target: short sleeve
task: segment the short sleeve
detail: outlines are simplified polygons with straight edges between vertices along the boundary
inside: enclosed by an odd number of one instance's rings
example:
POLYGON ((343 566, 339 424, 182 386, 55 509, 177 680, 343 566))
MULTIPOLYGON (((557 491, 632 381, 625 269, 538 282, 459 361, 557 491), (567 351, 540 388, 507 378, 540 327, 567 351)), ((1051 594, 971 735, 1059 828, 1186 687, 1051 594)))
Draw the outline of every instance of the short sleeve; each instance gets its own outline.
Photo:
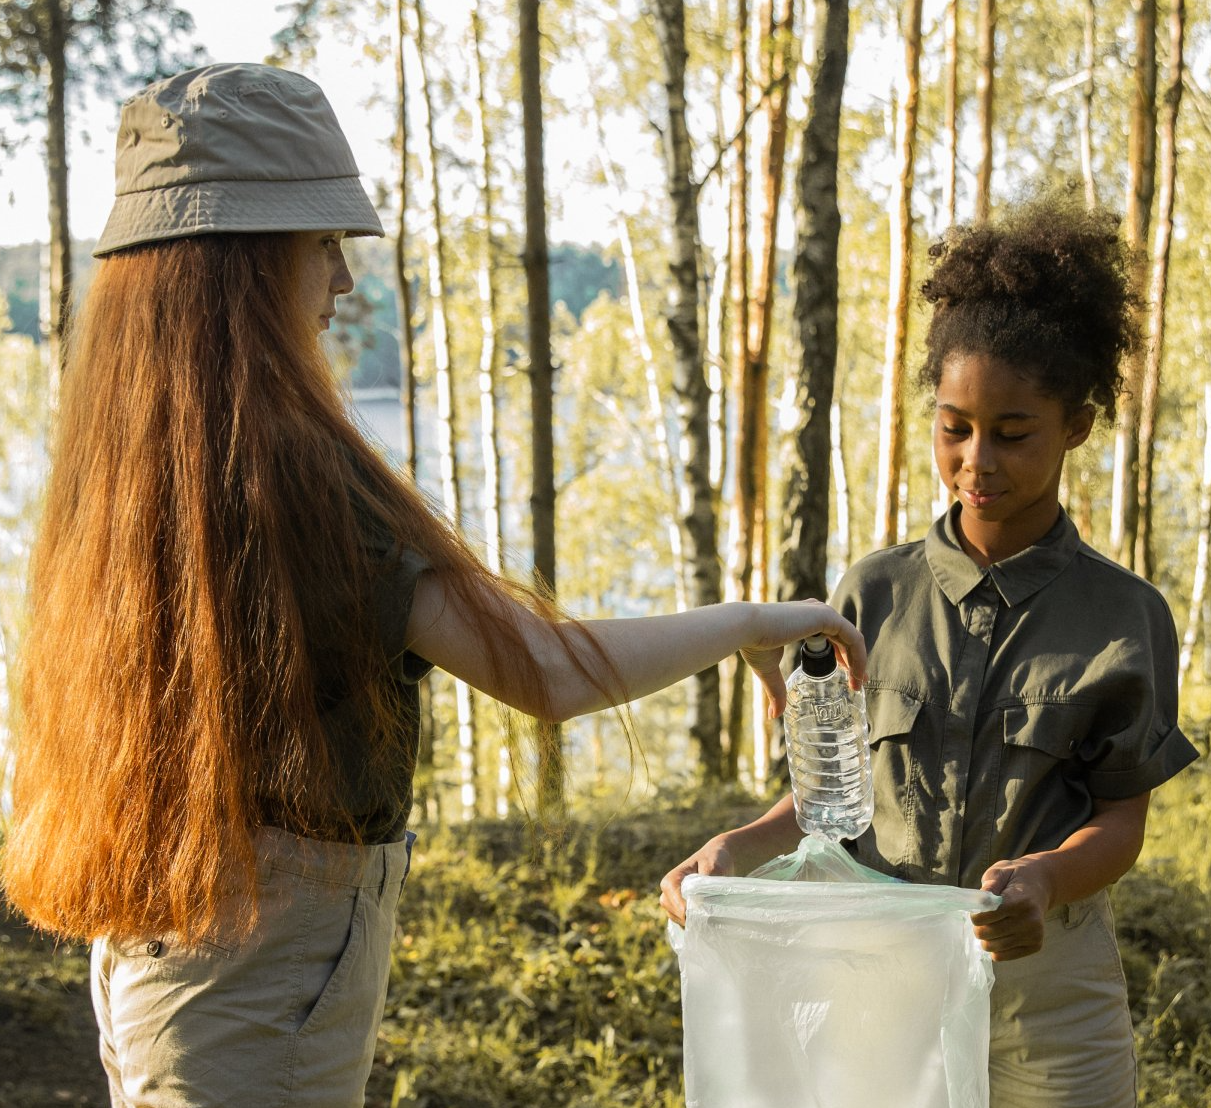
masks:
POLYGON ((433 668, 430 663, 407 649, 405 636, 417 583, 421 575, 430 569, 429 564, 421 555, 406 549, 401 553, 385 555, 380 571, 375 576, 372 602, 375 621, 385 652, 397 679, 409 684, 416 684, 433 668))
MULTIPOLYGON (((1123 799, 1144 793, 1164 783, 1198 758, 1198 753, 1182 731, 1178 723, 1177 648, 1176 630, 1167 605, 1159 593, 1140 583, 1143 603, 1130 615, 1133 632, 1117 641, 1116 664, 1110 671, 1103 701, 1105 707, 1076 751, 1087 771, 1090 795, 1106 799, 1123 799)), ((1103 660, 1095 656, 1087 664, 1097 665, 1103 660)))

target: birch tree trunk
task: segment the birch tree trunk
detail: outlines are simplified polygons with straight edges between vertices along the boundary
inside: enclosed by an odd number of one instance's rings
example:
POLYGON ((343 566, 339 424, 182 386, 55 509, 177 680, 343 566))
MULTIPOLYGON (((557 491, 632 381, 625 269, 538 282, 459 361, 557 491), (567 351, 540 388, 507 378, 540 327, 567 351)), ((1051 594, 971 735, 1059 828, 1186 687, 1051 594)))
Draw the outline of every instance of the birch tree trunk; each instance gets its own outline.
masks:
MULTIPOLYGON (((425 16, 422 0, 414 0, 416 65, 422 92, 418 106, 425 137, 422 147, 422 178, 429 195, 431 215, 428 237, 428 282, 438 416, 438 439, 442 494, 447 513, 456 526, 462 523, 461 486, 457 430, 456 389, 454 383, 447 311, 444 218, 436 166, 436 146, 432 116, 432 102, 426 62, 425 16)), ((463 819, 473 818, 478 804, 477 744, 472 691, 463 681, 454 681, 458 725, 458 756, 460 801, 463 819)))
POLYGON ((1158 212, 1148 300, 1149 326, 1141 399, 1139 434, 1139 478, 1138 487, 1139 521, 1134 563, 1145 578, 1153 580, 1152 510, 1154 447, 1165 333, 1165 313, 1177 174, 1177 124, 1184 77, 1185 0, 1170 0, 1168 82, 1164 96, 1160 131, 1158 212))
POLYGON ((912 276, 913 194, 919 93, 919 75, 923 0, 905 0, 903 9, 904 59, 901 102, 897 116, 897 142, 899 171, 890 198, 891 247, 889 265, 889 291, 880 420, 879 462, 874 542, 877 547, 895 544, 900 539, 901 481, 904 465, 903 397, 907 325, 912 276))
MULTIPOLYGON (((1133 0, 1135 35, 1135 62, 1129 133, 1128 189, 1126 200, 1126 238, 1141 259, 1135 277, 1141 294, 1149 285, 1146 257, 1155 175, 1156 115, 1156 58, 1155 54, 1156 0, 1133 0)), ((1126 567, 1135 569, 1135 549, 1138 530, 1139 428, 1141 394, 1144 372, 1143 351, 1127 359, 1124 366, 1125 392, 1120 401, 1116 429, 1112 493, 1110 543, 1113 556, 1126 567)))
POLYGON ((1203 469, 1199 511, 1197 552, 1187 622, 1179 657, 1179 689, 1190 668, 1200 631, 1206 632, 1202 618, 1207 592, 1208 564, 1211 559, 1211 383, 1204 386, 1203 410, 1204 444, 1203 469))
MULTIPOLYGON (((538 588, 556 594, 556 560, 553 410, 554 402, 554 368, 552 362, 550 328, 549 266, 546 224, 539 12, 540 0, 519 0, 519 53, 524 144, 525 216, 525 243, 523 261, 526 275, 531 408, 532 476, 531 510, 535 580, 538 588)), ((555 822, 562 820, 566 805, 561 729, 555 724, 540 725, 538 783, 540 811, 545 819, 555 822)))
POLYGON ((398 230, 393 246, 399 331, 400 368, 401 446, 409 474, 415 479, 418 473, 419 449, 417 430, 417 391, 414 344, 412 290, 407 261, 408 239, 407 232, 408 184, 408 102, 404 44, 407 38, 405 0, 395 0, 395 30, 394 57, 397 93, 397 121, 396 142, 399 159, 399 173, 397 182, 398 230))
MULTIPOLYGON (((685 97, 685 17, 683 0, 652 0, 651 6, 661 47, 668 118, 664 134, 666 170, 672 211, 671 280, 668 320, 674 353, 674 389, 677 395, 684 473, 682 516, 692 574, 691 602, 695 605, 717 603, 722 595, 715 504, 710 479, 709 391, 703 367, 699 317, 699 271, 697 187, 693 179, 685 97)), ((723 771, 718 666, 711 666, 694 677, 690 697, 690 733, 697 747, 705 775, 717 779, 723 771)))
POLYGON ((830 420, 836 372, 838 295, 838 242, 841 224, 837 196, 837 181, 841 104, 848 60, 849 0, 813 0, 813 55, 809 64, 812 90, 795 183, 796 234, 794 263, 795 329, 801 352, 792 410, 797 421, 787 438, 782 516, 779 599, 827 598, 827 548, 830 482, 830 420))
POLYGON ((993 165, 993 133, 996 54, 995 50, 996 0, 979 0, 977 22, 978 56, 977 87, 978 129, 980 140, 980 158, 977 175, 975 203, 975 218, 978 223, 988 219, 991 211, 991 184, 993 165))
MULTIPOLYGON (((486 118, 482 32, 479 4, 476 0, 469 17, 473 64, 471 68, 472 92, 470 103, 473 140, 480 153, 477 169, 477 188, 480 194, 483 221, 478 279, 481 341, 478 376, 480 407, 480 439, 483 464, 483 520, 487 564, 496 574, 504 573, 501 462, 497 424, 499 360, 498 325, 498 295, 496 281, 495 220, 493 190, 493 159, 486 118)), ((502 737, 495 750, 494 814, 501 819, 508 814, 512 785, 512 763, 507 742, 502 737)), ((491 764, 485 752, 485 765, 491 764)))
POLYGON ((470 104, 473 140, 479 152, 477 187, 480 193, 483 224, 478 281, 480 304, 481 339, 479 367, 480 433, 484 472, 484 526, 487 564, 497 573, 503 572, 503 548, 504 542, 501 503, 500 453, 497 426, 497 390, 499 369, 498 320, 498 295, 496 281, 495 220, 493 191, 493 160, 486 122, 486 107, 483 82, 482 29, 478 0, 470 11, 470 34, 473 56, 471 71, 472 91, 470 104))
POLYGON ((49 371, 53 397, 62 368, 63 346, 73 294, 73 274, 69 217, 66 102, 67 65, 66 60, 67 14, 60 0, 43 0, 36 7, 36 16, 42 24, 40 31, 48 73, 46 112, 47 131, 46 140, 49 228, 47 331, 49 351, 49 371))

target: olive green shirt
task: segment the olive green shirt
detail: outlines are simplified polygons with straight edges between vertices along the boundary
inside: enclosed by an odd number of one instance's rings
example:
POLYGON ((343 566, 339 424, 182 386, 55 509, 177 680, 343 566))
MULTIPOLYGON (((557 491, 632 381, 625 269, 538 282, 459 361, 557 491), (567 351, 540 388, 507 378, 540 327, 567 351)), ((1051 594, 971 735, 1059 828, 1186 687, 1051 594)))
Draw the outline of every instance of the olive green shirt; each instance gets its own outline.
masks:
POLYGON ((977 887, 991 863, 1058 846, 1091 818, 1094 800, 1130 798, 1157 787, 1195 759, 1197 754, 1178 726, 1176 633, 1168 606, 1157 589, 1085 545, 1064 513, 1039 544, 984 569, 960 548, 952 520, 957 507, 936 522, 924 540, 876 552, 855 565, 840 582, 832 603, 862 630, 869 650, 867 695, 875 788, 875 814, 870 830, 849 846, 861 863, 911 881, 977 887))

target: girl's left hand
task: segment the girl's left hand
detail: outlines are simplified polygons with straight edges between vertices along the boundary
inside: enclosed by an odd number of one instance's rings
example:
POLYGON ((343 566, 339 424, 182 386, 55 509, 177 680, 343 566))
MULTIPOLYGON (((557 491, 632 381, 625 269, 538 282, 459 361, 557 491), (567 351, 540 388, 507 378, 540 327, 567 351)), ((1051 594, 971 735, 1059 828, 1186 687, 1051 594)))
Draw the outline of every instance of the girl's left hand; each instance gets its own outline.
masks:
POLYGON ((999 861, 989 868, 983 876, 981 889, 1001 895, 1002 903, 996 910, 971 914, 976 936, 993 961, 1011 961, 1037 952, 1042 948, 1044 931, 1043 921, 1051 901, 1051 884, 1045 862, 1037 858, 1026 857, 999 861))

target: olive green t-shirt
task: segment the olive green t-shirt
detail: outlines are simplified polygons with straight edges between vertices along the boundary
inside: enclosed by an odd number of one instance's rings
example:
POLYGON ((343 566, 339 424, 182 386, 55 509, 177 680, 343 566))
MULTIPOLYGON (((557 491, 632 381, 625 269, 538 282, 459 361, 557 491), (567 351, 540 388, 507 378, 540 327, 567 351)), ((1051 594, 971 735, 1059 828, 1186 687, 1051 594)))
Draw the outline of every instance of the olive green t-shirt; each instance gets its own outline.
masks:
POLYGON ((389 554, 379 550, 384 562, 374 581, 371 608, 390 671, 391 695, 400 717, 400 741, 384 764, 369 766, 366 754, 364 703, 358 696, 347 696, 325 706, 320 719, 329 738, 346 789, 345 806, 352 816, 364 843, 394 842, 403 837, 411 807, 412 785, 419 745, 419 683, 432 667, 428 662, 406 649, 406 631, 418 577, 429 567, 416 553, 389 554))
POLYGON ((1037 545, 984 569, 969 558, 959 545, 952 520, 957 507, 936 522, 924 540, 873 553, 850 569, 836 589, 832 604, 862 630, 869 650, 867 694, 875 787, 875 814, 870 830, 849 846, 860 862, 909 881, 977 887, 991 863, 1056 847, 1091 818, 1094 799, 1123 799, 1154 789, 1198 756, 1178 726, 1177 637, 1168 606, 1156 588, 1085 545, 1065 513, 1037 545))

